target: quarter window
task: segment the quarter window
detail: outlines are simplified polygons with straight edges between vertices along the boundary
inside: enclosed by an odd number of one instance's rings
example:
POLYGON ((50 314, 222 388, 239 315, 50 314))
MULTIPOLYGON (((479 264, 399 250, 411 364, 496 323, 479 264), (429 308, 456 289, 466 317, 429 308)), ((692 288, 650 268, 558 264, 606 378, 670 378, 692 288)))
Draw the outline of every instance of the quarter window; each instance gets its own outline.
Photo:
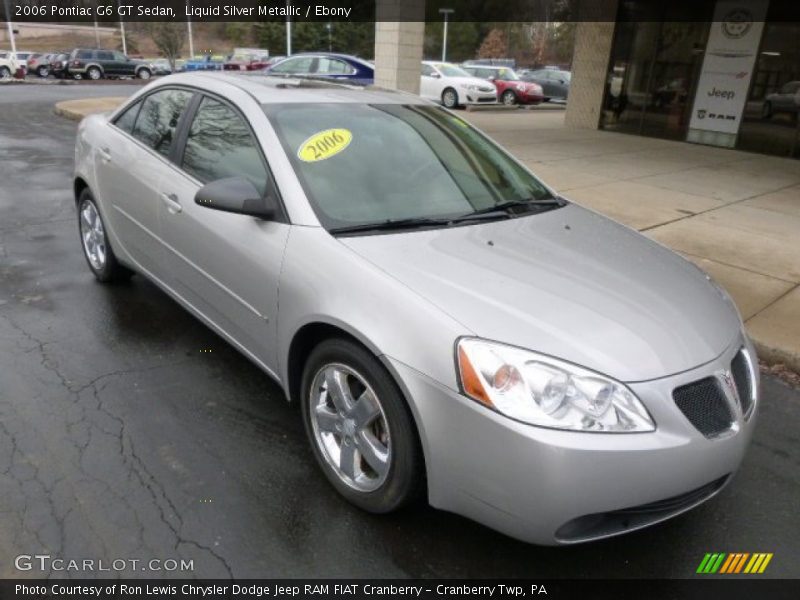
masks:
POLYGON ((117 127, 127 133, 131 134, 133 130, 137 115, 141 106, 141 100, 131 106, 118 117, 114 123, 117 127))
POLYGON ((250 181, 262 195, 266 190, 267 172, 255 139, 243 118, 230 107, 216 100, 206 97, 201 102, 190 128, 183 156, 183 169, 204 183, 230 177, 242 177, 250 181))
POLYGON ((139 112, 133 131, 133 136, 163 156, 168 156, 170 151, 179 120, 192 94, 186 91, 172 89, 154 93, 145 99, 139 112))

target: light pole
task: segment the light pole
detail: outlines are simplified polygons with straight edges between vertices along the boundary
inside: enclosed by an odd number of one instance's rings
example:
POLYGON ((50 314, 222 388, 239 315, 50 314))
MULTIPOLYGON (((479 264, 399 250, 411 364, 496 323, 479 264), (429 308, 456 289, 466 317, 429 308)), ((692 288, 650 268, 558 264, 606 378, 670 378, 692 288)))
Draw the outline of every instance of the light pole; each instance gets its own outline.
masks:
MULTIPOLYGON (((14 33, 13 26, 11 20, 11 13, 8 0, 4 0, 5 12, 9 39, 12 53, 16 56, 16 50, 14 33)), ((12 72, 12 76, 14 75, 12 72)))
POLYGON ((454 9, 448 8, 442 8, 438 10, 443 16, 443 38, 442 57, 442 61, 446 62, 447 47, 448 27, 448 16, 455 12, 454 9))
POLYGON ((326 25, 327 32, 328 38, 328 42, 329 52, 332 52, 332 23, 329 21, 326 25))
POLYGON ((189 58, 190 60, 194 58, 193 33, 192 29, 191 16, 187 14, 187 30, 188 34, 189 54, 189 58))
MULTIPOLYGON (((127 55, 127 49, 125 29, 124 23, 121 14, 120 16, 120 29, 122 41, 122 48, 123 54, 127 55)), ((119 8, 119 0, 117 4, 119 8)))
POLYGON ((291 5, 289 0, 287 0, 286 4, 287 8, 286 25, 286 55, 290 57, 292 53, 291 42, 291 36, 292 38, 291 29, 291 24, 290 9, 291 5))

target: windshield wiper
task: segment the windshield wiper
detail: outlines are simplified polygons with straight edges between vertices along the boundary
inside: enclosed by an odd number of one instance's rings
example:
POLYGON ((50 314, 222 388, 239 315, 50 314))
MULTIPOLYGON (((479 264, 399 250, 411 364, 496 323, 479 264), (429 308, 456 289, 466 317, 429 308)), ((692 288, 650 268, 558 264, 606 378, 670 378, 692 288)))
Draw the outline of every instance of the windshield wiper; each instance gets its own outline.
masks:
POLYGON ((515 208, 534 207, 545 207, 554 208, 563 206, 567 203, 564 199, 557 197, 551 197, 553 198, 518 200, 508 201, 473 211, 452 220, 456 221, 468 219, 477 216, 495 214, 495 213, 509 215, 516 214, 511 210, 515 208))
POLYGON ((374 231, 384 231, 432 227, 445 227, 473 220, 494 220, 502 218, 509 218, 511 214, 505 213, 492 214, 471 213, 453 217, 430 218, 426 217, 417 217, 398 219, 391 219, 374 223, 369 223, 333 228, 328 231, 333 234, 343 234, 374 231))
POLYGON ((373 231, 382 231, 408 229, 430 226, 445 226, 451 223, 453 219, 441 218, 415 218, 391 219, 373 223, 368 223, 349 226, 345 226, 329 229, 330 233, 334 234, 351 233, 373 231))

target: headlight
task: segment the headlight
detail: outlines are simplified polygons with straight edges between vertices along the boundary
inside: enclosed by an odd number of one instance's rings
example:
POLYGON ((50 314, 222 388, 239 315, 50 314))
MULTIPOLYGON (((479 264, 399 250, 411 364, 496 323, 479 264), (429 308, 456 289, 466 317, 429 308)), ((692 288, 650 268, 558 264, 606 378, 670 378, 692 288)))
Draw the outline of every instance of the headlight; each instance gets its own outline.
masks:
POLYGON ((622 433, 655 431, 655 424, 641 402, 624 384, 584 368, 547 356, 505 345, 474 338, 462 338, 457 345, 457 357, 460 380, 464 393, 473 399, 513 419, 538 426, 579 431, 622 433))

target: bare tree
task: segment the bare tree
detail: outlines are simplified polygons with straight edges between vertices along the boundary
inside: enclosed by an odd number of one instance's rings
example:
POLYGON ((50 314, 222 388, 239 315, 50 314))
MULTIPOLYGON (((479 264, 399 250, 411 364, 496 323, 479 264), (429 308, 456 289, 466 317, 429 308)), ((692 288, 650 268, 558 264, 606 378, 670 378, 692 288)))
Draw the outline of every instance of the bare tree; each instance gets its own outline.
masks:
POLYGON ((151 38, 159 50, 168 60, 173 71, 175 70, 175 62, 183 47, 186 37, 186 29, 185 24, 181 23, 161 22, 154 22, 149 25, 149 33, 151 38))
POLYGON ((478 58, 503 58, 507 56, 508 52, 508 44, 506 35, 502 30, 494 28, 490 31, 484 39, 478 51, 478 58))

